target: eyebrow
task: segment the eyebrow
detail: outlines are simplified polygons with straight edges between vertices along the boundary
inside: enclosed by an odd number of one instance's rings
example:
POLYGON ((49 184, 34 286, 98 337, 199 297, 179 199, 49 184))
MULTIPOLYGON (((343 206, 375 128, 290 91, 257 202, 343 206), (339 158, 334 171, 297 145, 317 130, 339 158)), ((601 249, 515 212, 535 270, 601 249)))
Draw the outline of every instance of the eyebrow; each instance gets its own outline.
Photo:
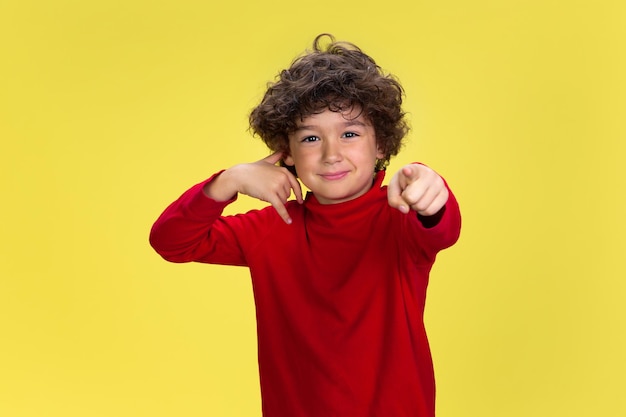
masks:
MULTIPOLYGON (((354 119, 352 120, 347 120, 342 124, 345 128, 353 126, 367 127, 367 124, 359 120, 354 119)), ((295 132, 296 132, 304 130, 314 130, 319 126, 317 125, 301 125, 296 127, 295 132)))

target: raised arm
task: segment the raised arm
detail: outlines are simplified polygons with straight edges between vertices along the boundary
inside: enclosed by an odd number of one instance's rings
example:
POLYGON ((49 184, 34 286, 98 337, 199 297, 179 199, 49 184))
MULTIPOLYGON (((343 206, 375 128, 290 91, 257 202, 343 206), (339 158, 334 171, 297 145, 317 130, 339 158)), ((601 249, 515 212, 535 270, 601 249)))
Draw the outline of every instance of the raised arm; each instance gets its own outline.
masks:
POLYGON ((236 165, 225 171, 218 177, 204 186, 204 193, 209 197, 217 201, 230 201, 238 192, 269 203, 273 206, 286 223, 290 224, 291 220, 284 204, 291 195, 292 190, 298 202, 303 203, 301 186, 297 179, 285 168, 275 165, 284 156, 279 151, 267 157, 254 163, 236 165))
POLYGON ((298 181, 287 169, 274 165, 282 156, 276 153, 257 162, 237 165, 213 176, 208 180, 189 189, 168 207, 159 217, 151 229, 150 242, 154 249, 164 258, 173 262, 188 262, 192 261, 241 265, 245 263, 241 240, 256 235, 252 232, 265 225, 255 223, 253 216, 239 216, 221 217, 223 209, 241 193, 271 203, 285 223, 290 223, 291 219, 285 207, 292 190, 298 201, 302 203, 302 192, 298 181))

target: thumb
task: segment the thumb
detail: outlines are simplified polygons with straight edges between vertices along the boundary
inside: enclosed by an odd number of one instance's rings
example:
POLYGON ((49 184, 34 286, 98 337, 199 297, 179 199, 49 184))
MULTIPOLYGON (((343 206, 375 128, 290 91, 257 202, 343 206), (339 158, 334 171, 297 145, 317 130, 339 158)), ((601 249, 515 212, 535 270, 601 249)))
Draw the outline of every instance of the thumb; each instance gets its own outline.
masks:
POLYGON ((409 208, 407 204, 404 200, 402 196, 403 189, 400 180, 398 174, 394 176, 388 186, 387 190, 387 194, 388 202, 389 206, 398 210, 405 214, 409 212, 409 208))
POLYGON ((282 159, 284 153, 282 151, 278 151, 262 159, 261 161, 269 164, 274 165, 282 159))

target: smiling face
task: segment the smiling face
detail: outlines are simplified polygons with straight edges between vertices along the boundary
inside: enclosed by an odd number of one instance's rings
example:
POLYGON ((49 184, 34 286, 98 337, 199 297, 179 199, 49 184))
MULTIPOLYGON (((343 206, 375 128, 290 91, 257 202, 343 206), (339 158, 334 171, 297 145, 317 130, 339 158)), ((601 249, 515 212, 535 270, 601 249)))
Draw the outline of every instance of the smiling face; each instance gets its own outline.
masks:
POLYGON ((290 155, 284 159, 287 165, 294 165, 300 179, 314 194, 321 204, 333 204, 348 201, 363 195, 371 188, 376 160, 384 158, 384 154, 378 149, 373 125, 361 114, 359 107, 336 112, 327 109, 321 113, 310 115, 298 121, 296 130, 289 135, 290 155))

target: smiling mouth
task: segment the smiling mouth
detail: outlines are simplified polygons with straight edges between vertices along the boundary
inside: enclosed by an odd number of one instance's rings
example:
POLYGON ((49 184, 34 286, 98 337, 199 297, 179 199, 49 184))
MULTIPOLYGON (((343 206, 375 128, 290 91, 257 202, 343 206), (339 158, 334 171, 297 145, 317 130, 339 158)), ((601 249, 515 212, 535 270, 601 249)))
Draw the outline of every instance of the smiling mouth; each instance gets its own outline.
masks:
POLYGON ((348 171, 343 171, 341 172, 321 174, 319 175, 326 180, 330 180, 331 181, 335 180, 339 180, 345 177, 348 173, 348 171))

